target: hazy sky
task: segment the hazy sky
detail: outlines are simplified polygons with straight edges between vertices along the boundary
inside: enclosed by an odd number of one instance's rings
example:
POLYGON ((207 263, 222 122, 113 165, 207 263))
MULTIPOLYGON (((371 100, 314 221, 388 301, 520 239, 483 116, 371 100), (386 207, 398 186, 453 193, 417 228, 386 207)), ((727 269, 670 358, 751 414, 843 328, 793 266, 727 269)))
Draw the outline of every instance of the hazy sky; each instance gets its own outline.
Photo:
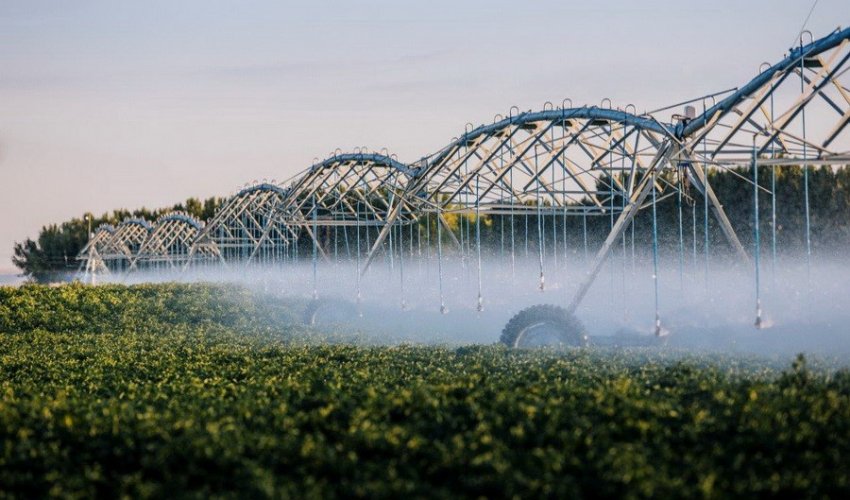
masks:
MULTIPOLYGON (((69 1, 1 0, 0 9, 0 271, 11 271, 12 242, 35 236, 41 226, 92 211, 169 205, 191 196, 227 195, 248 181, 288 177, 338 148, 386 148, 411 161, 439 148, 464 130, 465 123, 486 123, 515 104, 525 110, 570 97, 576 105, 594 105, 607 96, 619 107, 633 102, 640 111, 743 84, 757 73, 760 62, 779 60, 793 42, 812 1, 498 1, 227 2, 195 1, 69 1)), ((808 26, 818 37, 850 21, 848 0, 820 0, 808 26)))

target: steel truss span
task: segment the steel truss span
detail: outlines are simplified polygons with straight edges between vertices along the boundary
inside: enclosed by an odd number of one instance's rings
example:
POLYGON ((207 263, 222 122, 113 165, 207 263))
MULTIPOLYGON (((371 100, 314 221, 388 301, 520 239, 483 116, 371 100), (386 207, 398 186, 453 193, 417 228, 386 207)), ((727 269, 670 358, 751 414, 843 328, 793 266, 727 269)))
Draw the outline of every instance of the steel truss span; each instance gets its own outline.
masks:
POLYGON ((152 229, 135 255, 131 263, 131 269, 152 269, 178 271, 190 262, 191 249, 199 233, 204 227, 204 223, 183 212, 171 212, 158 218, 154 224, 152 229))
POLYGON ((520 218, 535 217, 539 224, 557 227, 556 220, 602 216, 610 219, 610 232, 597 251, 568 309, 575 311, 615 244, 632 225, 636 214, 669 196, 705 201, 706 222, 709 212, 743 262, 751 262, 758 252, 743 247, 709 181, 708 170, 753 165, 803 165, 850 164, 850 28, 813 40, 807 34, 776 64, 763 63, 754 78, 743 86, 641 114, 633 105, 615 109, 607 99, 599 106, 575 106, 566 99, 557 107, 548 102, 540 111, 521 112, 516 108, 485 125, 468 127, 444 148, 406 164, 388 153, 357 149, 349 153, 337 152, 309 167, 285 184, 257 184, 232 195, 206 225, 183 214, 169 214, 152 223, 131 218, 114 227, 100 226, 80 254, 82 276, 121 274, 148 268, 184 269, 199 266, 233 267, 257 263, 271 264, 312 260, 355 263, 358 282, 379 254, 392 260, 401 241, 410 246, 441 246, 439 252, 459 251, 470 258, 473 239, 480 258, 480 221, 504 226, 520 218))
POLYGON ((198 233, 190 248, 187 265, 191 263, 228 265, 236 263, 269 262, 282 260, 292 240, 297 234, 296 230, 278 219, 277 214, 289 194, 288 190, 273 184, 264 183, 245 188, 227 200, 214 216, 198 233))

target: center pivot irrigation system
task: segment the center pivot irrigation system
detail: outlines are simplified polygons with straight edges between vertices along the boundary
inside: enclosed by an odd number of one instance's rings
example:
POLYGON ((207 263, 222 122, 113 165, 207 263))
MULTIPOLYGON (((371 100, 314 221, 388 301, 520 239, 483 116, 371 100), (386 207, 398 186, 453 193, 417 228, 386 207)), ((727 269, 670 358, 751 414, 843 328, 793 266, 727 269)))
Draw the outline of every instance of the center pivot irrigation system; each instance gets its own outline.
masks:
MULTIPOLYGON (((707 255, 709 218, 718 226, 741 261, 755 271, 756 327, 762 327, 758 195, 760 189, 773 199, 771 229, 776 232, 776 197, 758 182, 758 166, 771 166, 773 187, 777 168, 793 165, 803 167, 806 259, 811 255, 808 177, 811 166, 850 164, 847 127, 850 122, 850 91, 848 87, 850 29, 838 30, 815 41, 807 31, 779 63, 762 65, 757 76, 745 85, 641 114, 631 105, 615 110, 607 98, 600 106, 575 107, 568 98, 559 107, 547 102, 541 111, 520 112, 515 106, 506 116, 497 115, 491 124, 467 127, 462 135, 440 150, 411 163, 402 163, 387 151, 373 152, 361 147, 349 153, 337 151, 286 182, 254 184, 233 195, 206 224, 181 213, 169 214, 152 223, 137 219, 97 228, 80 254, 82 279, 94 281, 97 275, 124 274, 139 269, 182 271, 193 268, 312 263, 314 298, 318 298, 316 275, 318 265, 354 265, 354 295, 361 301, 361 281, 379 256, 400 273, 401 307, 405 308, 404 263, 436 263, 441 312, 447 312, 443 291, 447 255, 459 256, 469 274, 477 277, 477 310, 483 310, 482 253, 503 258, 513 271, 522 248, 528 257, 530 240, 539 265, 536 287, 546 290, 545 257, 569 265, 567 227, 583 227, 587 254, 587 217, 602 216, 610 220, 607 236, 587 263, 585 273, 566 307, 535 306, 518 313, 503 330, 502 341, 513 346, 531 345, 536 337, 552 335, 562 343, 581 344, 587 339, 574 315, 620 239, 624 246, 629 229, 634 246, 634 220, 641 209, 652 211, 652 260, 655 295, 655 335, 664 335, 658 310, 658 202, 666 197, 678 198, 680 246, 682 201, 701 201, 707 255), (751 176, 739 176, 753 188, 754 248, 744 248, 709 181, 708 170, 750 166, 751 176)), ((310 317, 313 322, 318 307, 313 304, 310 317)))

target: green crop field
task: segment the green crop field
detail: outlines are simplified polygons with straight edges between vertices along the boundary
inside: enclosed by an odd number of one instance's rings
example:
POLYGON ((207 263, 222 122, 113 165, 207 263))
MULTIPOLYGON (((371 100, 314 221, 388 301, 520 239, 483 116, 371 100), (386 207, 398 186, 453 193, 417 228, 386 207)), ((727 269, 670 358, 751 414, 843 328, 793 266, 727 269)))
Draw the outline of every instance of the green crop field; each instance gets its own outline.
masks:
POLYGON ((137 286, 0 288, 0 497, 186 496, 283 497, 383 496, 596 497, 716 497, 741 496, 841 497, 850 494, 850 372, 836 367, 812 366, 804 360, 780 366, 762 360, 689 355, 661 350, 514 351, 498 346, 377 345, 364 334, 310 330, 297 324, 304 303, 260 296, 241 289, 202 285, 147 285, 137 286))

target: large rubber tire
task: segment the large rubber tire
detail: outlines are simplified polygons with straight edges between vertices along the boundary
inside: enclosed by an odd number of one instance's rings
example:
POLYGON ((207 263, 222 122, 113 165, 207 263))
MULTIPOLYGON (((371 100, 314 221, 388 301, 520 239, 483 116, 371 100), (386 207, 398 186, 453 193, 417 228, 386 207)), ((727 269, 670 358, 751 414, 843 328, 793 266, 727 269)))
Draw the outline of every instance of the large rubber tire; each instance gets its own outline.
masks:
POLYGON ((514 348, 533 347, 537 345, 552 345, 578 347, 586 346, 588 342, 584 327, 578 319, 563 308, 553 305, 544 304, 532 306, 521 311, 511 318, 502 331, 500 341, 510 347, 514 348), (548 344, 535 344, 534 340, 540 340, 541 335, 554 341, 548 344))
POLYGON ((303 323, 309 326, 315 326, 325 324, 340 324, 355 321, 358 317, 357 307, 353 303, 341 299, 329 298, 315 299, 310 302, 304 312, 303 323))

